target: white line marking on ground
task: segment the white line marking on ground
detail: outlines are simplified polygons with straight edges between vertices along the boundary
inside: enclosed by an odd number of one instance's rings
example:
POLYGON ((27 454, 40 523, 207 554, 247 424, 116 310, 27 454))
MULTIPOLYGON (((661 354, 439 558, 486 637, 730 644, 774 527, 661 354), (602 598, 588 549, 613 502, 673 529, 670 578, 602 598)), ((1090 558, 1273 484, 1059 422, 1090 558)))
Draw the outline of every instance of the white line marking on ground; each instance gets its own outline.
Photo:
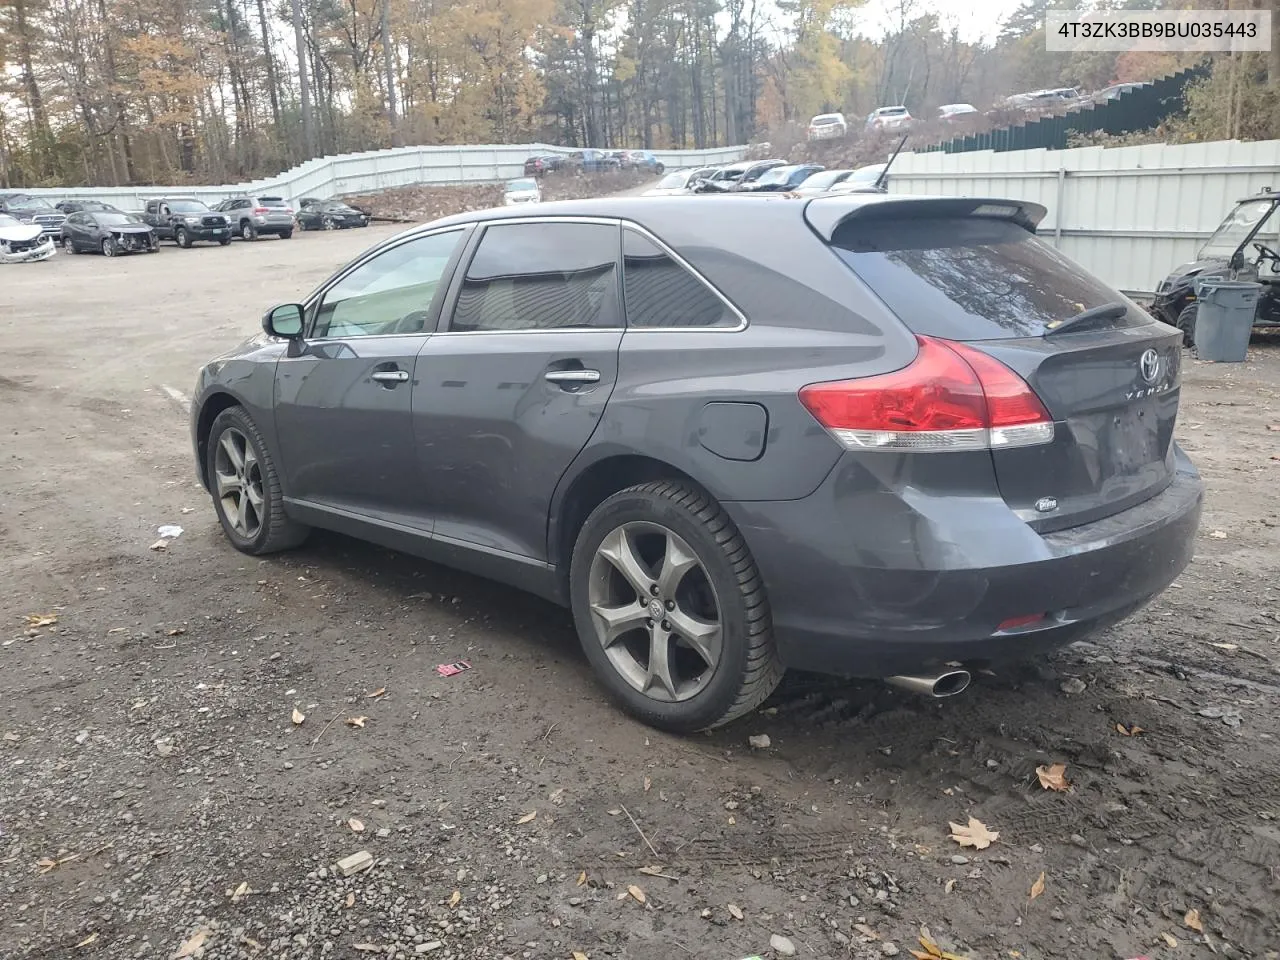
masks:
POLYGON ((190 408, 190 399, 181 391, 166 385, 161 384, 161 388, 167 396, 184 408, 190 408))

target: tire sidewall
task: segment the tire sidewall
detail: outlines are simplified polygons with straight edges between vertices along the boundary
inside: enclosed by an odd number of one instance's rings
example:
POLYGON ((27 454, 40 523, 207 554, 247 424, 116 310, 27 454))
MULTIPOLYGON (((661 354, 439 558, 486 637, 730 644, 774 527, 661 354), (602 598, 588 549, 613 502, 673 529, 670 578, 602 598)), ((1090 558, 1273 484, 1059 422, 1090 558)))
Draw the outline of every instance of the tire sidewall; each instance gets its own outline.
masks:
POLYGON ((255 553, 263 549, 270 535, 271 521, 276 511, 283 509, 282 505, 274 501, 272 490, 273 486, 265 475, 270 460, 265 451, 257 429, 251 418, 241 407, 231 407, 219 414, 212 424, 206 449, 205 468, 215 511, 226 537, 237 549, 247 553, 255 553), (228 520, 216 491, 215 470, 216 451, 222 436, 228 428, 234 428, 244 435, 253 448, 259 464, 259 468, 264 474, 262 486, 264 515, 257 535, 253 538, 246 538, 237 533, 228 520))
POLYGON ((614 495, 594 511, 581 529, 573 552, 570 571, 570 598, 573 617, 585 654, 607 691, 622 707, 645 723, 675 732, 694 732, 714 726, 733 705, 746 678, 749 652, 749 627, 740 586, 727 558, 707 528, 694 514, 669 498, 646 491, 631 490, 614 495), (595 553, 606 534, 631 520, 658 523, 679 535, 696 553, 715 592, 720 614, 722 649, 720 662, 707 686, 693 698, 678 704, 653 700, 634 689, 616 671, 596 636, 589 608, 588 591, 590 570, 595 553))

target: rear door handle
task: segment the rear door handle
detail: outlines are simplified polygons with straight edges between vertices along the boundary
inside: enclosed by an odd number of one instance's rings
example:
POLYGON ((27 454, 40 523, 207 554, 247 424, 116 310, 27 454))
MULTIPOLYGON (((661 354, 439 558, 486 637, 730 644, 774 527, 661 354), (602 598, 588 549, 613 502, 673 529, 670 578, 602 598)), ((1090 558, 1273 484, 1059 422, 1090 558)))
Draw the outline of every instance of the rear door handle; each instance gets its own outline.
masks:
POLYGON ((579 383, 595 383, 600 381, 601 377, 600 371, 592 369, 568 369, 547 371, 543 376, 547 381, 556 382, 579 383))
POLYGON ((388 383, 398 383, 407 382, 410 378, 409 372, 402 370, 389 370, 387 371, 376 371, 371 374, 371 379, 381 382, 388 383))

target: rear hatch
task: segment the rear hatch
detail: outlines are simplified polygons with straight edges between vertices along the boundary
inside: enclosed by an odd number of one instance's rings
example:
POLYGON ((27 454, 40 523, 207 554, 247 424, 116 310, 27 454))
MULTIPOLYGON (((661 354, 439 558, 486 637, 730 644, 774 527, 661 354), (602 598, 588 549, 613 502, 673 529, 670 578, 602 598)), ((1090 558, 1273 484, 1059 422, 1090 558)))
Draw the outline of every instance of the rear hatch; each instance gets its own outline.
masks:
MULTIPOLYGON (((1173 437, 1180 392, 1181 340, 1177 330, 1153 320, 1146 312, 1034 235, 1024 207, 968 200, 969 215, 956 215, 966 201, 886 202, 868 216, 854 215, 834 225, 828 238, 833 250, 915 335, 962 342, 1001 362, 1028 383, 1056 424, 1051 442, 991 451, 1000 493, 1011 508, 1043 533, 1089 522, 1120 512, 1161 492, 1174 478, 1173 437), (1022 223, 1001 216, 999 211, 1018 210, 1022 223)), ((1035 206, 1031 220, 1038 220, 1043 210, 1035 206)))

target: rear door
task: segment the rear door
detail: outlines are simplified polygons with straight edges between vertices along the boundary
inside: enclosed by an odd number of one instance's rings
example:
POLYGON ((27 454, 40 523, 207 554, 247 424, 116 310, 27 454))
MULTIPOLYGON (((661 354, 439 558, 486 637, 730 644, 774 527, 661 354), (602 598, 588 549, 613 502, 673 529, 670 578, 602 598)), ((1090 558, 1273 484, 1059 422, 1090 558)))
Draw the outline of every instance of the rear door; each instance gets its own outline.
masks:
POLYGON ((973 216, 845 222, 833 235, 834 249, 915 334, 968 343, 1004 363, 1030 384, 1056 423, 1052 442, 992 451, 997 481, 1004 500, 1037 529, 1047 531, 1101 519, 1156 495, 1172 481, 1174 470, 1173 437, 1180 392, 1181 336, 1025 229, 1007 220, 973 216), (1115 311, 1089 323, 1067 324, 1077 314, 1109 304, 1118 305, 1115 311))
POLYGON ((538 560, 546 559, 547 519, 551 497, 560 478, 593 433, 616 382, 619 347, 623 333, 619 289, 620 226, 613 221, 555 219, 493 222, 484 229, 468 265, 454 280, 447 325, 427 342, 419 359, 413 407, 419 467, 435 518, 434 536, 484 550, 538 560))

